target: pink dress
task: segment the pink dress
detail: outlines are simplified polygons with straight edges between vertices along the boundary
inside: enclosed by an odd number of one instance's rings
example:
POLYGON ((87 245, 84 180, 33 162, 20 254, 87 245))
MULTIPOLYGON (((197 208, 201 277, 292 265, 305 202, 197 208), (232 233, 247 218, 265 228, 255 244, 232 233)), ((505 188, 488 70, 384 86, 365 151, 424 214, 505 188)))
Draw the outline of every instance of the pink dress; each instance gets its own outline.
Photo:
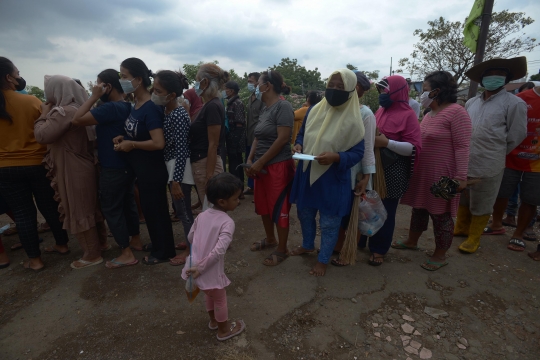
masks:
POLYGON ((234 221, 229 216, 226 212, 210 208, 197 216, 188 236, 188 240, 191 244, 191 255, 186 258, 186 263, 182 272, 182 279, 187 280, 186 270, 193 266, 197 266, 201 275, 195 280, 197 285, 201 290, 220 289, 227 287, 230 283, 224 272, 224 259, 226 251, 232 240, 235 229, 234 221))
POLYGON ((422 140, 422 151, 416 159, 416 165, 408 189, 401 199, 401 203, 420 209, 425 209, 432 214, 442 214, 450 211, 452 218, 456 216, 459 199, 459 195, 449 201, 436 197, 430 193, 430 186, 439 180, 441 176, 447 176, 455 179, 466 180, 468 167, 470 141, 472 132, 471 120, 466 110, 460 105, 452 104, 433 117, 428 113, 424 118, 420 125, 422 140))

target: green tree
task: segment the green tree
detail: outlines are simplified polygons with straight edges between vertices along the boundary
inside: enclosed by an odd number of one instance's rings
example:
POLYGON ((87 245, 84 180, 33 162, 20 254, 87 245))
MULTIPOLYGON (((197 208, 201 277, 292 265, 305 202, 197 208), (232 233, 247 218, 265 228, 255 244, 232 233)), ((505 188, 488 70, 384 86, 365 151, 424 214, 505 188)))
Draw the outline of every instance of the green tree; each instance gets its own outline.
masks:
POLYGON ((327 87, 321 77, 321 75, 317 67, 313 70, 308 70, 303 66, 299 65, 297 59, 283 58, 279 64, 271 67, 270 69, 277 71, 284 77, 284 80, 287 85, 292 87, 292 93, 304 95, 307 90, 323 90, 327 87))
POLYGON ((45 97, 44 90, 43 90, 36 86, 32 86, 30 85, 26 87, 26 91, 27 91, 29 95, 32 95, 36 97, 42 101, 43 102, 47 101, 46 100, 45 97))
POLYGON ((370 90, 366 91, 360 100, 360 103, 366 105, 375 113, 379 107, 379 95, 376 89, 374 84, 372 84, 370 90))
MULTIPOLYGON (((453 22, 441 18, 428 22, 429 28, 425 31, 419 28, 412 34, 419 37, 420 41, 413 46, 414 49, 409 58, 403 58, 399 60, 399 66, 407 69, 411 76, 423 78, 428 73, 438 70, 444 70, 452 72, 459 86, 467 79, 464 74, 467 70, 473 66, 475 56, 463 43, 463 30, 464 24, 459 21, 453 22)), ((515 13, 505 10, 493 13, 486 45, 484 60, 488 60, 496 57, 509 58, 516 56, 524 52, 530 52, 540 44, 533 38, 526 36, 522 29, 534 22, 532 18, 528 17, 522 12, 515 13)), ((396 72, 404 72, 401 68, 396 72)))
POLYGON ((540 72, 539 74, 535 74, 531 76, 529 80, 532 81, 540 81, 540 72))
POLYGON ((347 69, 354 71, 354 70, 358 70, 359 69, 355 66, 349 63, 346 66, 347 69))
MULTIPOLYGON (((380 71, 378 70, 368 71, 370 70, 360 70, 361 72, 365 74, 368 79, 372 80, 376 80, 380 77, 379 76, 380 71)), ((353 71, 358 69, 357 67, 349 63, 346 66, 348 69, 353 71)))

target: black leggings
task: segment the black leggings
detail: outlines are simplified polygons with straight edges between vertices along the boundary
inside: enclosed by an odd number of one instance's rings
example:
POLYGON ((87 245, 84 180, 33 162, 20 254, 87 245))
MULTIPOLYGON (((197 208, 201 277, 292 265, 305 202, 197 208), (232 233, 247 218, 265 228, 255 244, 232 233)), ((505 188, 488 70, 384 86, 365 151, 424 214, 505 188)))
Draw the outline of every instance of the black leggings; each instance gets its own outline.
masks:
POLYGON ((129 170, 134 178, 137 178, 141 206, 146 222, 152 245, 151 256, 160 259, 166 259, 176 256, 172 226, 169 214, 167 192, 168 174, 164 160, 163 151, 147 151, 135 149, 128 153, 126 158, 129 166, 129 170))
POLYGON ((66 231, 62 229, 63 225, 59 219, 58 204, 54 199, 54 190, 52 189, 50 181, 46 178, 46 171, 44 167, 40 165, 34 166, 8 167, 0 168, 0 193, 13 213, 21 243, 29 258, 36 258, 40 256, 39 239, 37 225, 37 212, 35 203, 48 223, 54 236, 57 245, 66 245, 69 239, 66 231))

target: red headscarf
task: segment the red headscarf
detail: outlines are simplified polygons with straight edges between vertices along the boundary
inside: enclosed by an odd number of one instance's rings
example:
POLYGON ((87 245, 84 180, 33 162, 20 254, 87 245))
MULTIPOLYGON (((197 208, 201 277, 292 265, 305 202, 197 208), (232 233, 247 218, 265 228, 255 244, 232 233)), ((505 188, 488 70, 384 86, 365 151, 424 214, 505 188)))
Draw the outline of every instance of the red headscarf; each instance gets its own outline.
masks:
POLYGON ((389 86, 389 90, 390 98, 393 102, 389 108, 380 107, 375 115, 378 129, 383 134, 389 139, 396 141, 411 143, 416 149, 416 155, 421 151, 421 135, 420 126, 416 114, 408 104, 409 97, 408 93, 409 89, 405 78, 396 75, 385 78, 389 86))
POLYGON ((188 100, 190 103, 190 109, 189 114, 192 121, 199 111, 203 106, 203 104, 200 98, 196 93, 194 89, 192 88, 193 89, 186 90, 183 94, 184 98, 188 100))

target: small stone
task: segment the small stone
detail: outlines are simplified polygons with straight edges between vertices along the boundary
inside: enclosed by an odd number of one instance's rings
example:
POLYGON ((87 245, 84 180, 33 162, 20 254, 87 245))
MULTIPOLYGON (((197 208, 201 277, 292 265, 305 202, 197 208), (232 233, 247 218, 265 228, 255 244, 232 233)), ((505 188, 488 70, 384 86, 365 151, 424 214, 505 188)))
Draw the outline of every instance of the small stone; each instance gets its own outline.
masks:
POLYGON ((377 326, 378 328, 378 323, 372 323, 372 326, 376 328, 377 326))
POLYGON ((409 344, 410 340, 406 340, 402 342, 403 347, 405 347, 409 344))
POLYGON ((237 289, 236 287, 236 292, 238 295, 242 295, 243 293, 243 289, 239 287, 237 289))
POLYGON ((402 318, 407 321, 412 322, 416 321, 411 317, 407 315, 402 315, 402 318))
POLYGON ((439 340, 440 340, 440 336, 439 335, 435 335, 436 339, 439 340))
POLYGON ((458 341, 465 346, 468 346, 468 343, 466 339, 462 337, 462 339, 461 337, 458 341))
POLYGON ((356 304, 357 303, 357 299, 355 298, 351 298, 351 301, 356 304))
POLYGON ((409 353, 416 355, 418 355, 418 350, 410 346, 406 346, 404 350, 409 353))
POLYGON ((387 336, 386 339, 389 343, 391 341, 391 337, 389 336, 387 336))
POLYGON ((440 336, 444 338, 446 336, 446 332, 445 331, 441 331, 440 334, 440 336))
POLYGON ((417 335, 418 336, 422 334, 417 330, 415 330, 413 334, 413 335, 417 335))
POLYGON ((381 336, 382 335, 378 332, 375 332, 374 334, 375 336, 380 338, 381 336))
POLYGON ((459 343, 457 344, 458 348, 459 348, 463 350, 467 349, 465 348, 467 347, 462 344, 459 343))
POLYGON ((420 357, 420 359, 430 359, 432 357, 432 353, 431 350, 425 349, 427 348, 422 348, 419 355, 420 357))
POLYGON ((402 341, 409 340, 412 338, 410 336, 400 335, 400 337, 402 341))
POLYGON ((403 324, 402 323, 401 327, 404 332, 408 334, 412 334, 414 330, 414 327, 407 323, 403 324))
POLYGON ((416 349, 418 350, 419 348, 420 350, 421 344, 416 341, 412 340, 411 339, 410 346, 411 346, 416 349))
POLYGON ((424 312, 425 313, 435 318, 435 319, 439 319, 439 317, 447 317, 448 315, 448 313, 443 310, 438 309, 429 307, 425 307, 424 312))

